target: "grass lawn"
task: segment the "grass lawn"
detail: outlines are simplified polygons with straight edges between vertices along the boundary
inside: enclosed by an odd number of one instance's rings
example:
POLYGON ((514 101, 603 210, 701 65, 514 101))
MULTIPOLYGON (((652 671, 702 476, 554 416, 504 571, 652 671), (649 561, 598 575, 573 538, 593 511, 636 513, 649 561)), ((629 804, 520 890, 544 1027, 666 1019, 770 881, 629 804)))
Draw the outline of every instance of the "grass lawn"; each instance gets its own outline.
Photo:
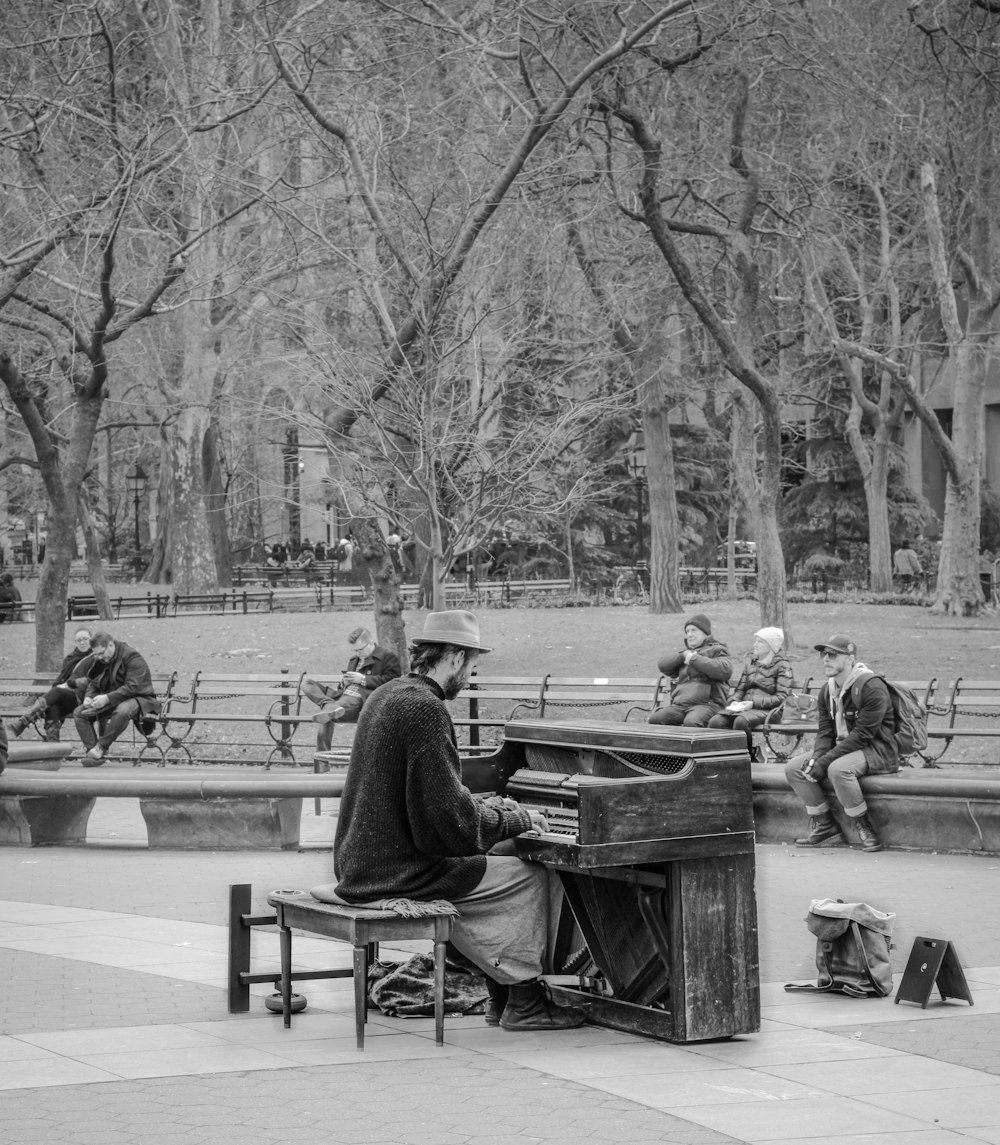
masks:
MULTIPOLYGON (((483 661, 483 670, 498 674, 552 674, 592 676, 655 675, 657 659, 681 647, 684 617, 697 611, 709 614, 715 632, 737 659, 745 656, 761 623, 756 601, 691 603, 684 614, 652 615, 642 607, 484 609, 479 613, 483 640, 495 651, 483 661)), ((266 671, 286 667, 316 671, 341 669, 346 661, 345 636, 359 623, 374 626, 371 612, 351 611, 259 614, 233 616, 201 615, 164 619, 130 618, 99 624, 144 653, 155 671, 178 668, 184 676, 199 670, 266 671)), ((1000 676, 1000 618, 970 619, 936 616, 921 607, 856 604, 794 604, 789 607, 791 634, 795 642, 791 655, 797 678, 818 672, 819 660, 811 645, 841 631, 857 639, 862 659, 872 668, 906 679, 1000 676)), ((0 625, 0 676, 21 675, 34 667, 34 624, 17 623, 0 625)), ((418 635, 426 612, 406 613, 408 635, 418 635)))
MULTIPOLYGON (((711 617, 714 630, 738 661, 746 656, 761 619, 756 601, 691 603, 684 614, 652 615, 642 607, 483 609, 480 614, 482 638, 495 651, 482 661, 483 672, 501 674, 604 676, 655 675, 658 658, 681 647, 684 616, 701 610, 711 617)), ((196 671, 251 673, 287 669, 321 672, 341 669, 347 661, 346 636, 357 624, 374 624, 370 612, 352 611, 257 614, 245 616, 188 616, 171 619, 130 618, 100 626, 142 651, 155 672, 177 669, 187 679, 196 671)), ((794 646, 791 655, 797 679, 819 674, 820 662, 811 645, 841 631, 857 640, 863 661, 890 677, 909 680, 1000 677, 1000 618, 965 619, 932 615, 923 607, 850 604, 794 604, 789 609, 794 646)), ((22 676, 34 669, 34 624, 16 623, 0 625, 0 676, 22 676)), ((420 633, 425 612, 407 612, 408 635, 420 633)), ((984 744, 973 745, 968 758, 983 758, 984 744)), ((953 746, 946 758, 956 759, 968 752, 953 746)))

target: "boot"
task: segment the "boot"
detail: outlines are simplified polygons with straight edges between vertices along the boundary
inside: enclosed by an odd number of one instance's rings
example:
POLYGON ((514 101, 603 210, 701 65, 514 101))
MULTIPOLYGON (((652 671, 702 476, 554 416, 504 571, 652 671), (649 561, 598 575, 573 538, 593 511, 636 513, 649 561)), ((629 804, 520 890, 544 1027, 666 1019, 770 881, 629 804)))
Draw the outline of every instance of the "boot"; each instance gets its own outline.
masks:
POLYGON ((42 715, 46 712, 47 706, 44 699, 39 699, 25 712, 10 724, 10 729, 13 736, 17 738, 42 715))
POLYGON ((485 1012, 485 1021, 487 1025, 496 1027, 500 1025, 501 1019, 509 998, 510 986, 497 982, 486 975, 484 982, 489 996, 485 1012))
POLYGON ((839 826, 830 812, 826 811, 810 818, 810 831, 807 837, 795 839, 795 844, 800 846, 839 845, 846 842, 839 826))
POLYGON ((52 719, 47 719, 44 725, 45 740, 48 742, 59 742, 61 731, 61 721, 52 719))
POLYGON ((853 819, 863 851, 868 852, 879 852, 883 850, 883 846, 878 837, 866 813, 853 819))
POLYGON ((499 1025, 507 1031, 546 1031, 576 1028, 584 1024, 586 1018, 583 1010, 575 1007, 561 1007, 552 1002, 543 984, 538 979, 510 985, 507 1003, 499 1020, 499 1025))

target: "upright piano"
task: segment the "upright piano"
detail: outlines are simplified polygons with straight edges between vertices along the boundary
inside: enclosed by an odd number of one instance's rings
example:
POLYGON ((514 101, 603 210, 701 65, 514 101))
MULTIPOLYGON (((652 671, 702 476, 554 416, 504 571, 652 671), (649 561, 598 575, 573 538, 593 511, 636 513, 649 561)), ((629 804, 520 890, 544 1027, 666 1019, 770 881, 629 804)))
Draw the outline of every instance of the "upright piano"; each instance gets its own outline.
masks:
POLYGON ((556 990, 563 1001, 586 1006, 590 1021, 682 1044, 758 1031, 760 1018, 751 771, 743 732, 595 721, 520 720, 506 724, 503 746, 494 754, 465 760, 462 778, 472 791, 506 796, 545 814, 549 827, 545 834, 520 836, 515 842, 518 853, 556 869, 586 947, 585 972, 556 990))

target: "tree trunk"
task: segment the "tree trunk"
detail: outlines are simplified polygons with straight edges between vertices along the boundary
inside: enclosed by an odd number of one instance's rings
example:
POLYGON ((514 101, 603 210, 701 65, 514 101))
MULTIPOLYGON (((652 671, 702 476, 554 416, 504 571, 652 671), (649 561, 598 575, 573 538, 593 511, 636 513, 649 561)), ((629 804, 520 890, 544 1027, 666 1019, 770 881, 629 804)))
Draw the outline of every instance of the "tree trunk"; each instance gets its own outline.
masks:
POLYGON ((75 548, 76 499, 72 497, 72 505, 67 504, 67 498, 51 499, 49 504, 46 553, 39 578, 36 606, 36 633, 35 668, 37 672, 56 673, 64 657, 65 625, 69 571, 75 548))
POLYGON ((217 587, 216 561, 206 515, 203 458, 203 443, 210 424, 210 413, 206 404, 186 404, 177 416, 169 442, 169 470, 172 486, 171 506, 172 528, 170 546, 174 588, 177 593, 198 593, 212 591, 217 587))
MULTIPOLYGON (((981 469, 984 455, 985 429, 984 406, 986 378, 989 361, 989 334, 977 334, 968 329, 967 340, 953 348, 955 375, 952 438, 955 448, 957 477, 948 470, 936 598, 932 607, 933 612, 965 616, 978 614, 984 603, 979 571, 981 469)), ((973 314, 970 306, 969 325, 973 324, 973 314)))
POLYGON ((85 488, 80 488, 79 517, 84 536, 89 579, 94 593, 99 619, 112 620, 110 600, 103 568, 98 537, 93 522, 90 500, 85 488))
POLYGON ((378 530, 371 521, 355 520, 351 528, 357 542, 353 558, 365 568, 371 579, 374 596, 374 612, 377 640, 380 645, 395 652, 399 658, 404 674, 409 667, 403 599, 400 594, 400 578, 394 568, 387 549, 378 530))
POLYGON ((207 522, 216 569, 216 580, 220 588, 232 587, 232 558, 226 520, 226 496, 219 464, 218 447, 219 432, 217 420, 213 419, 208 428, 203 441, 203 476, 207 522))
POLYGON ((643 405, 643 422, 647 461, 647 480, 649 496, 650 552, 650 612, 655 615, 682 612, 683 602, 680 588, 679 525, 676 498, 675 471, 666 403, 662 400, 643 405))
POLYGON ((872 444, 870 473, 863 480, 869 521, 869 564, 870 586, 873 592, 886 593, 892 591, 892 559, 888 499, 889 454, 890 444, 878 430, 872 444))

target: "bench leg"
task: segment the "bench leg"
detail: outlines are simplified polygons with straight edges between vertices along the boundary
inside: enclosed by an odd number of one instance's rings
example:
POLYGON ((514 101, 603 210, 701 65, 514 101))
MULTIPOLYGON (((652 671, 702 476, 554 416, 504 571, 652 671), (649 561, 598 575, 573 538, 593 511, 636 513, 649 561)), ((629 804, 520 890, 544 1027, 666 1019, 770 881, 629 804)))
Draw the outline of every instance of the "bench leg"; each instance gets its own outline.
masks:
POLYGON ((367 995, 369 952, 367 944, 353 946, 353 971, 355 1002, 356 1036, 357 1050, 364 1050, 365 1025, 367 1017, 367 995))
POLYGON ((249 915, 251 904, 251 884, 230 884, 228 962, 228 1009, 230 1013, 248 1012, 250 1007, 250 986, 241 979, 241 974, 249 972, 251 953, 251 928, 243 924, 243 916, 249 915))
POLYGON ((280 963, 281 969, 281 988, 283 1024, 286 1029, 291 1027, 292 971, 292 933, 289 927, 282 925, 279 929, 280 963))
POLYGON ((444 1006, 445 982, 446 940, 436 940, 434 944, 434 994, 435 1040, 437 1046, 444 1046, 444 1006))

